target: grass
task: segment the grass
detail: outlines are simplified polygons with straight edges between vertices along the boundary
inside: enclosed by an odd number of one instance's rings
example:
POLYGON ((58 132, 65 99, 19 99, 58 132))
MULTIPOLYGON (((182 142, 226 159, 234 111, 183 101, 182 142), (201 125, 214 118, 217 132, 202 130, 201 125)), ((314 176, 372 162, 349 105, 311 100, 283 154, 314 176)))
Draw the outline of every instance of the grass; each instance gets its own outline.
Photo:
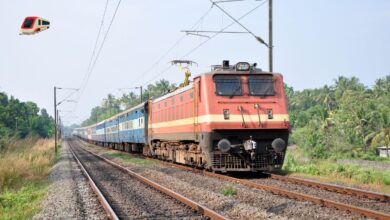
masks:
POLYGON ((5 192, 0 195, 0 219, 28 219, 32 217, 36 213, 40 210, 40 202, 46 194, 48 187, 48 182, 34 182, 25 185, 20 189, 14 192, 5 192))
POLYGON ((386 193, 390 193, 390 173, 389 171, 371 168, 362 167, 358 165, 344 164, 338 164, 333 160, 312 160, 302 159, 301 154, 298 152, 291 151, 287 155, 284 163, 283 170, 289 173, 299 174, 303 174, 305 176, 320 177, 326 180, 330 180, 332 182, 347 183, 347 184, 367 186, 369 188, 373 188, 386 193))
POLYGON ((228 185, 228 186, 223 187, 222 190, 222 194, 225 196, 233 196, 237 194, 237 190, 233 187, 228 185))
POLYGON ((151 160, 141 158, 132 156, 132 155, 120 152, 109 152, 108 155, 114 157, 119 158, 123 161, 122 162, 126 164, 127 163, 145 166, 150 166, 154 164, 155 164, 155 162, 151 160))
POLYGON ((0 219, 25 219, 30 217, 38 211, 40 202, 46 192, 48 187, 47 178, 50 169, 58 156, 54 155, 54 144, 53 140, 47 140, 30 137, 23 140, 13 140, 0 154, 0 219))

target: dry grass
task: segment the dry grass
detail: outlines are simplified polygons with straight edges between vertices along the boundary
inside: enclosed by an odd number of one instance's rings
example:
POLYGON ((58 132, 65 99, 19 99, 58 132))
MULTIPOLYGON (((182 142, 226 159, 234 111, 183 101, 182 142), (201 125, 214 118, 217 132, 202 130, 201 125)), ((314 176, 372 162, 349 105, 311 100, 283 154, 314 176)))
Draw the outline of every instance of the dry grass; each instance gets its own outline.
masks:
POLYGON ((9 190, 15 190, 20 188, 26 181, 46 179, 50 168, 54 162, 55 158, 54 151, 54 144, 53 140, 41 139, 30 137, 24 140, 14 140, 4 151, 0 153, 0 193, 9 190))
POLYGON ((48 188, 48 184, 47 177, 50 169, 54 163, 56 158, 54 154, 54 141, 47 139, 39 139, 32 137, 22 140, 13 140, 0 154, 0 219, 29 219, 40 210, 40 202, 44 197, 48 188))

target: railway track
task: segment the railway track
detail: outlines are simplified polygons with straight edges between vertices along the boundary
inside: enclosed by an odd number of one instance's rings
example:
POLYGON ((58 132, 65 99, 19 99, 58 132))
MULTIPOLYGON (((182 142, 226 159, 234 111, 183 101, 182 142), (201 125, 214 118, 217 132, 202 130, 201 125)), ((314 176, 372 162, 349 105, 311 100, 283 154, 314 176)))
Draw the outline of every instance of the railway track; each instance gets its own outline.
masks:
POLYGON ((80 148, 76 142, 69 142, 70 149, 77 162, 86 176, 89 182, 110 219, 132 219, 136 218, 149 219, 169 219, 173 218, 186 219, 227 219, 215 212, 177 193, 115 163, 83 148, 80 148))
MULTIPOLYGON (((184 170, 195 172, 199 174, 237 183, 258 189, 263 190, 286 197, 302 201, 306 201, 327 207, 346 211, 348 212, 375 219, 390 219, 390 215, 389 212, 384 212, 349 204, 331 199, 325 199, 321 197, 302 192, 295 191, 283 186, 277 186, 265 183, 261 183, 264 179, 254 179, 240 178, 219 174, 197 169, 190 167, 154 159, 150 159, 158 162, 184 170)), ((320 183, 317 184, 295 178, 285 177, 271 174, 269 178, 287 183, 301 184, 307 186, 329 191, 333 191, 333 193, 344 194, 349 196, 353 196, 381 202, 380 205, 389 206, 388 195, 375 193, 356 189, 320 183)))
POLYGON ((361 198, 369 199, 383 202, 387 204, 388 205, 390 205, 390 195, 372 192, 349 187, 344 187, 333 184, 322 183, 317 181, 310 180, 292 177, 279 175, 277 174, 268 173, 271 179, 279 180, 285 182, 290 182, 290 183, 302 185, 315 188, 326 190, 332 192, 338 192, 336 193, 344 194, 361 198))
MULTIPOLYGON (((169 163, 170 162, 164 162, 165 164, 189 171, 200 173, 203 175, 214 177, 236 183, 263 190, 293 199, 310 202, 330 208, 334 208, 367 217, 377 219, 390 219, 390 215, 389 212, 382 212, 337 201, 330 199, 324 199, 324 198, 301 192, 293 191, 290 189, 283 186, 276 186, 269 184, 262 183, 263 179, 259 180, 238 178, 202 170, 202 171, 182 165, 169 163)), ((354 196, 361 197, 384 202, 376 206, 384 205, 385 206, 390 206, 388 199, 388 195, 375 193, 346 187, 337 186, 329 187, 326 190, 334 189, 338 193, 342 193, 354 196), (360 192, 358 193, 352 193, 354 192, 360 192)), ((279 175, 271 175, 271 178, 281 180, 287 182, 292 182, 294 179, 296 184, 304 183, 311 187, 316 187, 324 189, 329 184, 310 184, 310 181, 306 181, 295 178, 282 177, 279 175)))

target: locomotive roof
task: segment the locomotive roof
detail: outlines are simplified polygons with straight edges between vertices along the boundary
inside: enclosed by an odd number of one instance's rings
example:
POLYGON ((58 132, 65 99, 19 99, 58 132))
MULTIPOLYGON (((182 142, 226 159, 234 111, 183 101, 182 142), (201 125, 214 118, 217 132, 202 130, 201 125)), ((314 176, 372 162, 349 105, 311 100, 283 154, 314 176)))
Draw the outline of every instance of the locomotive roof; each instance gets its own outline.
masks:
POLYGON ((219 69, 215 69, 209 72, 204 73, 197 76, 206 75, 224 74, 240 75, 244 75, 243 74, 247 75, 254 74, 263 74, 282 75, 279 73, 264 71, 260 69, 254 69, 247 71, 237 71, 233 69, 227 69, 217 68, 219 69))
POLYGON ((152 101, 157 102, 172 96, 179 94, 188 90, 192 88, 193 87, 193 83, 190 83, 190 84, 184 87, 180 88, 177 89, 172 92, 165 94, 159 97, 157 97, 152 101))

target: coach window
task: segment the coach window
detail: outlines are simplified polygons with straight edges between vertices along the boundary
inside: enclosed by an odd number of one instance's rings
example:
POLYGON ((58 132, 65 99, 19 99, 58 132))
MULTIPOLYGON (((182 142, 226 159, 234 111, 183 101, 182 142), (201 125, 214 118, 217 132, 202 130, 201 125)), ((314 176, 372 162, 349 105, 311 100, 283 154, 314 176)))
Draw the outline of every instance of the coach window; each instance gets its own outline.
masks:
POLYGON ((242 96, 242 88, 241 81, 239 76, 230 76, 222 75, 218 75, 214 77, 214 81, 216 86, 216 90, 215 93, 220 96, 242 96))
POLYGON ((171 101, 172 105, 176 104, 175 103, 175 99, 173 97, 171 101))
POLYGON ((166 108, 168 106, 168 102, 166 101, 164 105, 165 105, 166 108))
POLYGON ((248 79, 249 95, 254 96, 271 96, 275 95, 274 85, 274 81, 272 75, 263 75, 259 76, 249 76, 248 79))
POLYGON ((193 98, 193 92, 189 93, 190 100, 194 99, 193 98))
POLYGON ((38 23, 38 25, 41 25, 41 20, 39 18, 38 23))
POLYGON ((180 96, 180 102, 183 102, 184 98, 183 96, 180 96))

